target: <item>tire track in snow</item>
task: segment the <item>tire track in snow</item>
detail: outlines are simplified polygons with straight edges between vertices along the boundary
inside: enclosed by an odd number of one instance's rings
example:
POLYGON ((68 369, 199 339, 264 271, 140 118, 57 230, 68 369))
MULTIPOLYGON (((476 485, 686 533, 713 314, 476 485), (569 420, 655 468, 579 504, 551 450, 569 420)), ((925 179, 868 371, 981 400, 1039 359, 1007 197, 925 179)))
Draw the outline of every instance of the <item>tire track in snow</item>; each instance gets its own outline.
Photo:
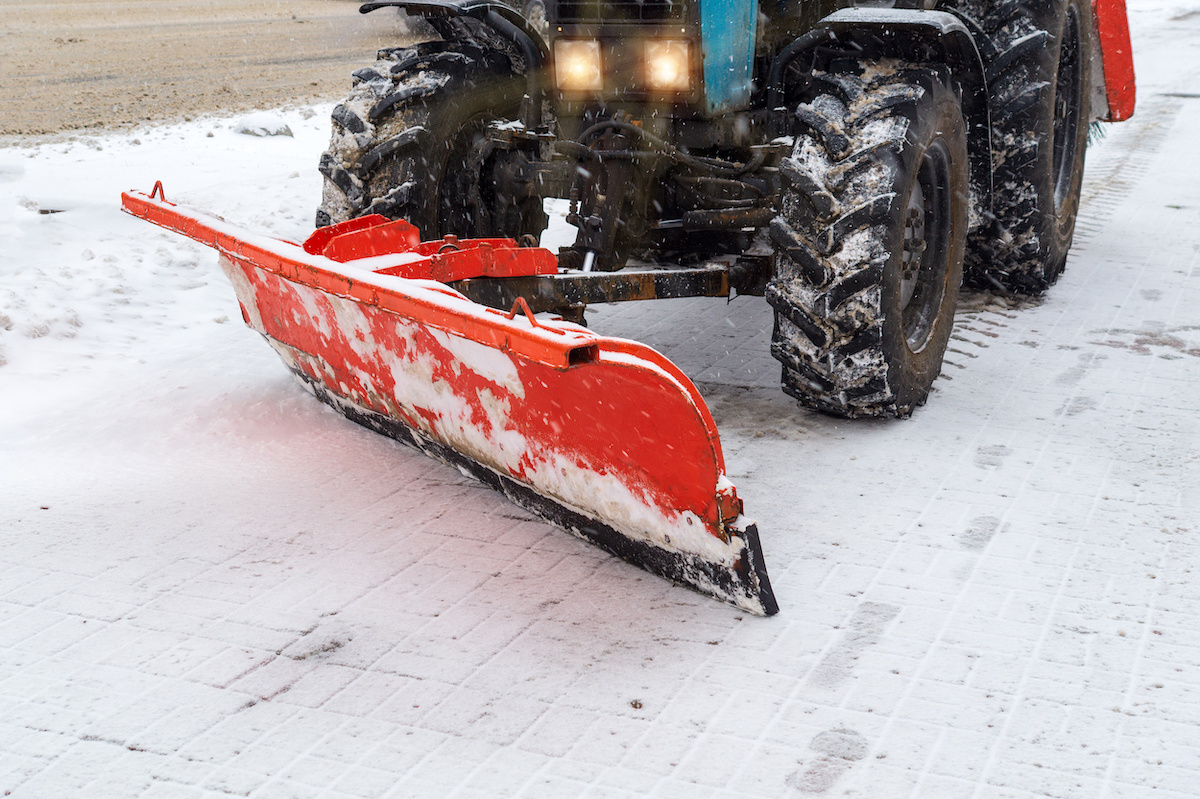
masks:
POLYGON ((1096 236, 1106 231, 1106 223, 1146 175, 1152 160, 1165 142, 1183 105, 1181 98, 1164 95, 1157 95, 1144 102, 1132 118, 1108 130, 1106 145, 1095 150, 1085 171, 1071 260, 1077 260, 1096 236))
POLYGON ((991 346, 991 341, 1000 338, 1002 330, 1009 327, 1009 322, 1018 319, 1018 312, 1041 304, 1041 299, 1006 295, 981 291, 967 291, 960 295, 955 314, 955 324, 950 343, 943 361, 943 369, 937 380, 953 381, 954 373, 946 368, 965 369, 969 361, 980 356, 984 350, 991 346))
MULTIPOLYGON (((1074 241, 1067 266, 1077 263, 1094 238, 1106 231, 1108 221, 1146 175, 1152 160, 1166 140, 1182 107, 1181 98, 1158 95, 1143 103, 1134 117, 1112 129, 1104 146, 1090 153, 1081 196, 1074 241)), ((955 372, 966 368, 968 363, 990 346, 988 339, 999 338, 999 329, 1009 327, 1006 321, 1019 318, 1012 311, 1022 311, 1041 304, 1043 298, 1011 296, 988 292, 968 291, 961 295, 955 317, 955 325, 938 380, 953 381, 955 372)))

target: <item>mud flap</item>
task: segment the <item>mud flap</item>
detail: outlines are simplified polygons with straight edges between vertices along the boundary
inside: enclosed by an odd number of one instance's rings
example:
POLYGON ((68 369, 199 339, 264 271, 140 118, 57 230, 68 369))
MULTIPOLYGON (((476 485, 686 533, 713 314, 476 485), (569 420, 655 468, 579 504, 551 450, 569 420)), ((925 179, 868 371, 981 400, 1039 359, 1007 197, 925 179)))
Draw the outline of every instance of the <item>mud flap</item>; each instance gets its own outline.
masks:
POLYGON ((778 611, 767 576, 755 525, 741 515, 741 503, 726 476, 716 425, 693 383, 664 356, 637 342, 604 337, 561 320, 543 320, 517 306, 508 314, 476 304, 444 285, 447 280, 545 274, 557 269, 553 253, 502 239, 418 242, 413 226, 376 216, 317 230, 304 246, 250 233, 213 217, 181 209, 159 197, 129 191, 122 195, 124 210, 217 249, 249 325, 263 334, 297 378, 317 396, 352 420, 416 448, 471 475, 542 518, 645 569, 756 614, 770 615, 778 611))

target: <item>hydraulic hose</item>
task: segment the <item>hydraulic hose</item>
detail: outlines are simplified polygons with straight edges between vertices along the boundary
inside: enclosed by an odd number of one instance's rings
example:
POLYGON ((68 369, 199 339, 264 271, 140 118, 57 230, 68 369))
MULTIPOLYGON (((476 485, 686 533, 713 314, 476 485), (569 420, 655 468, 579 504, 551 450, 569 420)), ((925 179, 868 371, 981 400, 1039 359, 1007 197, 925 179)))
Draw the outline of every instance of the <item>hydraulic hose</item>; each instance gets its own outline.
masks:
POLYGON ((819 27, 799 37, 781 51, 772 64, 767 83, 767 108, 771 118, 772 135, 777 136, 785 135, 786 131, 785 119, 786 111, 783 107, 785 102, 785 94, 784 73, 798 55, 832 39, 832 35, 828 28, 819 27))
POLYGON ((681 151, 666 141, 633 124, 619 120, 609 119, 597 123, 584 130, 579 137, 580 142, 586 142, 602 131, 609 129, 615 129, 635 135, 643 139, 652 146, 662 151, 666 156, 699 170, 723 172, 732 175, 743 174, 747 166, 718 159, 692 155, 681 151))

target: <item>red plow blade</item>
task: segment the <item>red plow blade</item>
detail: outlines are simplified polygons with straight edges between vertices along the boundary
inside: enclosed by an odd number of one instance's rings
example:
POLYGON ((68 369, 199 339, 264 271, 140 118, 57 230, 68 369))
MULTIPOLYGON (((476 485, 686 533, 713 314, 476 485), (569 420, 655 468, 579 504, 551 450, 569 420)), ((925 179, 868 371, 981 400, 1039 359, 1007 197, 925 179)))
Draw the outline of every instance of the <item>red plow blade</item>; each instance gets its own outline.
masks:
POLYGON ((726 479, 717 428, 695 386, 673 363, 652 349, 632 341, 605 337, 561 320, 542 320, 516 306, 509 314, 471 302, 443 282, 481 276, 504 277, 556 272, 556 258, 547 249, 519 247, 507 239, 419 242, 413 225, 372 216, 317 230, 303 246, 245 231, 216 218, 182 209, 162 199, 157 185, 155 194, 123 193, 125 211, 215 248, 238 297, 246 323, 263 334, 298 380, 318 397, 349 418, 463 470, 544 519, 647 570, 754 613, 771 615, 778 609, 769 584, 755 525, 744 517, 733 485, 726 479))

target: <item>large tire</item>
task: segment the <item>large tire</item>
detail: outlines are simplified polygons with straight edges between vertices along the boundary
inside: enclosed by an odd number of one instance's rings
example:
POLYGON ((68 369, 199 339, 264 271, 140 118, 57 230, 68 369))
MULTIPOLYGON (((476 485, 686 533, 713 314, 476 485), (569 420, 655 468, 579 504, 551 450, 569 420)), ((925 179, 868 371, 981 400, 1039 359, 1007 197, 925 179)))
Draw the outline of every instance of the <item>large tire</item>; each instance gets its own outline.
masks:
POLYGON ((965 128, 958 94, 939 71, 886 61, 839 74, 816 74, 817 96, 796 109, 800 127, 792 155, 782 163, 781 211, 769 228, 776 255, 774 275, 766 295, 776 314, 771 354, 783 363, 782 388, 808 408, 843 417, 886 416, 906 417, 925 400, 938 373, 951 331, 961 276, 967 224, 968 168, 965 128))
POLYGON ((540 198, 528 191, 504 191, 497 186, 514 186, 513 174, 520 174, 525 153, 496 147, 485 133, 490 123, 510 121, 517 118, 526 83, 513 56, 501 50, 472 43, 428 42, 410 48, 381 50, 375 66, 357 71, 351 95, 333 111, 333 131, 329 149, 321 156, 320 169, 325 178, 322 202, 315 219, 318 227, 373 213, 413 222, 426 240, 452 234, 462 237, 539 237, 547 222, 540 198), (496 180, 507 173, 508 181, 496 180))
POLYGON ((983 29, 993 156, 993 220, 974 231, 967 244, 966 280, 976 286, 999 287, 1025 294, 1039 294, 1055 282, 1062 272, 1073 236, 1080 195, 1089 123, 1091 5, 1080 0, 965 0, 961 9, 983 29))

